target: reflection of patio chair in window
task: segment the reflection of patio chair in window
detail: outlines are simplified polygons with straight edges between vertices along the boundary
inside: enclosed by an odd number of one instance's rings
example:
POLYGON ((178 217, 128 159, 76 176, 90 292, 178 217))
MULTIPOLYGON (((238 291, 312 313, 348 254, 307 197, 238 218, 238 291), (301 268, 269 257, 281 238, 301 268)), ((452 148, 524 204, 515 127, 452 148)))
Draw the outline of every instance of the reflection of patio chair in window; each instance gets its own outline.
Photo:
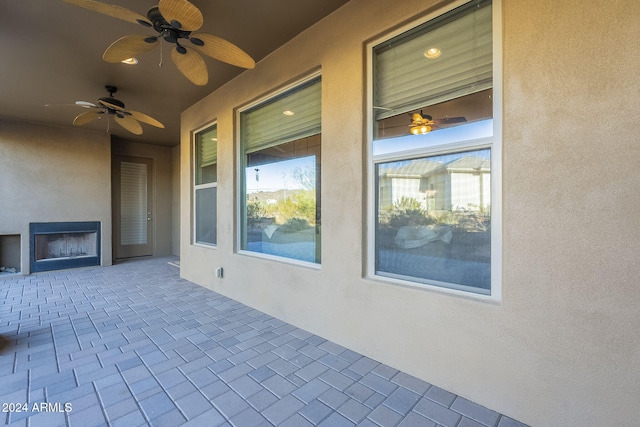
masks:
POLYGON ((437 225, 429 225, 425 226, 404 226, 399 229, 394 240, 395 244, 402 249, 408 249, 417 248, 428 244, 432 242, 440 240, 448 244, 450 243, 453 235, 450 227, 437 225))

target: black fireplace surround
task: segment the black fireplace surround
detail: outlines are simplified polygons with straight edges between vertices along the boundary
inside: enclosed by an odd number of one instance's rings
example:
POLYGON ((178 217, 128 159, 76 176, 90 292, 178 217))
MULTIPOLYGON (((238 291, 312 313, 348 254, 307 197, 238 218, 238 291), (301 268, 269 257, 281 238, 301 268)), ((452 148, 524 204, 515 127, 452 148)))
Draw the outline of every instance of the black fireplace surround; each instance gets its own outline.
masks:
POLYGON ((38 272, 56 270, 100 265, 100 251, 101 243, 100 232, 101 226, 100 222, 52 222, 48 223, 30 223, 30 269, 31 273, 38 272))

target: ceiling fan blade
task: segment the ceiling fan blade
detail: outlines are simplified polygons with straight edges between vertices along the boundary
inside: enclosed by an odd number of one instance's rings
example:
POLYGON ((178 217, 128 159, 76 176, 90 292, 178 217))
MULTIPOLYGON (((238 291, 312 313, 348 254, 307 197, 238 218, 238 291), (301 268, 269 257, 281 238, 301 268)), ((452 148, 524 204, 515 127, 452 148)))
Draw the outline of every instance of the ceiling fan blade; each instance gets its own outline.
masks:
POLYGON ((80 114, 74 119, 73 124, 77 126, 79 126, 84 125, 93 121, 99 118, 100 114, 100 112, 94 111, 88 111, 90 112, 85 112, 80 114))
POLYGON ((159 128, 163 128, 165 127, 162 123, 155 119, 143 113, 137 111, 131 110, 127 110, 127 112, 129 112, 133 118, 140 122, 142 122, 159 128))
POLYGON ((122 7, 103 3, 92 0, 63 0, 67 3, 97 12, 133 23, 140 23, 140 21, 150 24, 146 17, 122 7))
POLYGON ((105 51, 103 55, 103 60, 110 63, 117 63, 129 58, 134 57, 140 54, 148 51, 155 47, 158 43, 158 39, 156 37, 155 41, 149 42, 144 40, 149 40, 149 36, 139 35, 129 35, 121 38, 112 43, 105 51))
POLYGON ((200 28, 203 24, 203 16, 199 9, 187 0, 159 0, 158 9, 167 22, 168 22, 173 26, 185 31, 194 31, 200 28))
POLYGON ((467 121, 465 117, 452 117, 448 118, 443 118, 431 120, 434 122, 432 123, 441 124, 448 124, 465 122, 467 121))
POLYGON ((45 107, 76 107, 91 108, 98 107, 92 104, 93 105, 87 105, 91 103, 85 103, 85 101, 78 101, 72 104, 45 104, 45 107))
POLYGON ((128 116, 120 117, 116 115, 114 120, 121 126, 125 129, 134 134, 139 135, 143 134, 143 130, 140 124, 132 116, 128 116))
POLYGON ((238 47, 225 39, 210 34, 203 33, 193 35, 192 38, 200 40, 205 43, 201 46, 194 43, 197 49, 206 55, 223 62, 236 66, 249 69, 253 69, 255 66, 255 61, 248 54, 238 47))
POLYGON ((199 53, 192 49, 185 47, 186 53, 184 54, 179 53, 177 49, 173 49, 171 53, 172 60, 176 65, 179 71, 188 79, 193 83, 200 86, 206 85, 208 81, 208 73, 206 65, 203 58, 199 53))
POLYGON ((107 102, 103 100, 99 100, 99 103, 105 107, 110 108, 117 111, 125 111, 125 109, 117 105, 107 102))
POLYGON ((76 105, 87 108, 97 108, 98 106, 90 102, 84 101, 76 101, 75 104, 76 105))

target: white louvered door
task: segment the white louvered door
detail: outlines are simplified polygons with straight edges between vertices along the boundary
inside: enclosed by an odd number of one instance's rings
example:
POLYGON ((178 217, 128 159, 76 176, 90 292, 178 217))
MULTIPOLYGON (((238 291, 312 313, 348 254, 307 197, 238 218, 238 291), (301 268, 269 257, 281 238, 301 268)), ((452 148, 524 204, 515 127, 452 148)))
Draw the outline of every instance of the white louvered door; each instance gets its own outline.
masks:
POLYGON ((147 256, 151 256, 153 252, 153 217, 152 165, 153 159, 117 156, 114 163, 114 234, 115 259, 147 256))

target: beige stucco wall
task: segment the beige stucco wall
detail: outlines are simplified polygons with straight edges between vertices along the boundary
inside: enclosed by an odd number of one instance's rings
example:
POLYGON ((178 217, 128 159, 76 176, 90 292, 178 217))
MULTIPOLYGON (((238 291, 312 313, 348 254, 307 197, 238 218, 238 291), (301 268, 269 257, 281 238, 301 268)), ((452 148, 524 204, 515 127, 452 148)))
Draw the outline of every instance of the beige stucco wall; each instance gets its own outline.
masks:
POLYGON ((110 138, 108 134, 29 123, 0 118, 0 234, 20 234, 21 274, 29 274, 29 222, 85 221, 100 221, 102 226, 101 235, 101 265, 112 265, 111 244, 111 183, 110 138))
POLYGON ((172 197, 171 207, 172 211, 172 225, 171 227, 172 235, 171 254, 178 257, 180 253, 180 145, 177 145, 171 149, 171 171, 172 175, 171 179, 172 197))
POLYGON ((364 93, 366 89, 364 43, 439 4, 436 0, 353 0, 247 72, 187 110, 182 117, 181 175, 181 273, 184 277, 526 423, 538 426, 632 426, 640 417, 640 340, 639 233, 640 143, 637 136, 637 113, 640 109, 640 58, 634 51, 640 36, 640 2, 620 0, 606 3, 502 0, 503 81, 495 86, 503 94, 502 216, 503 220, 502 299, 496 304, 428 289, 405 288, 362 277, 366 261, 367 191, 364 93), (321 66, 323 93, 322 268, 308 268, 235 253, 237 162, 233 110, 321 66), (191 246, 190 132, 214 120, 218 120, 218 248, 212 249, 191 246), (216 267, 224 267, 224 279, 215 278, 216 267))

